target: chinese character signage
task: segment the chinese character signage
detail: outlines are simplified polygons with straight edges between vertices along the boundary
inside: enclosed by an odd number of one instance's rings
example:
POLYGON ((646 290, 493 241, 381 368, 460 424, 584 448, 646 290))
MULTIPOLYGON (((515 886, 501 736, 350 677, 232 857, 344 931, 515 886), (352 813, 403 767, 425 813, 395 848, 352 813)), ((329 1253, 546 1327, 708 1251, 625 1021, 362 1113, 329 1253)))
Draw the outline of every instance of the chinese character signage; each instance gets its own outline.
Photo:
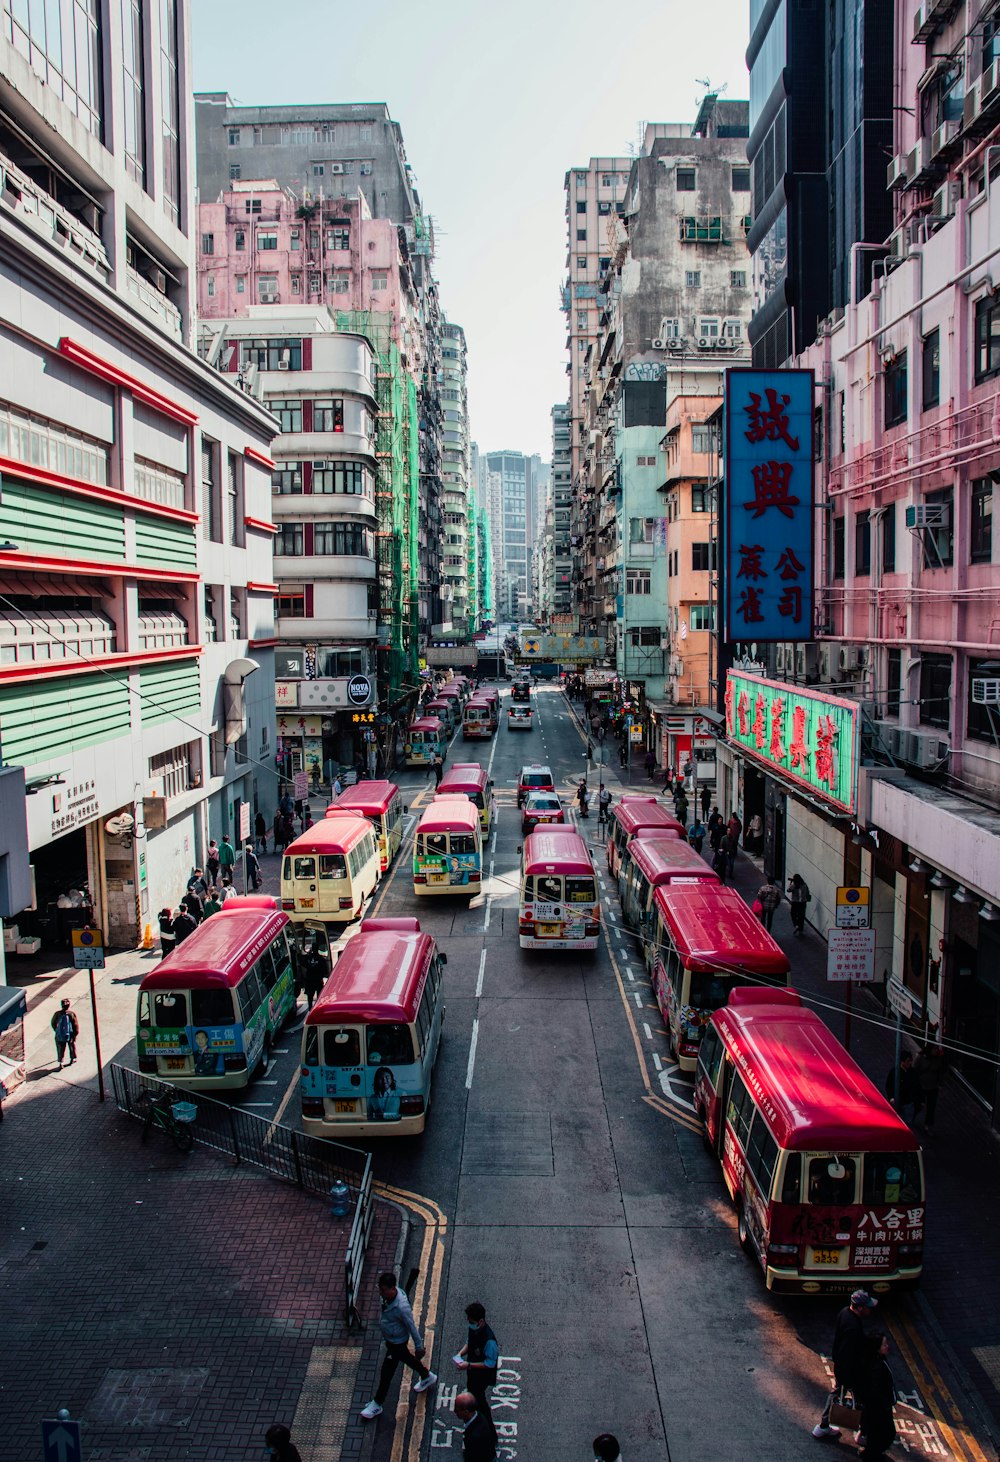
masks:
POLYGON ((726 732, 728 740, 781 777, 801 785, 836 808, 854 814, 856 806, 859 739, 857 703, 730 670, 727 676, 725 703, 726 732))
POLYGON ((808 641, 813 634, 813 372, 731 369, 726 372, 727 455, 726 460, 725 586, 726 638, 732 641, 808 641))

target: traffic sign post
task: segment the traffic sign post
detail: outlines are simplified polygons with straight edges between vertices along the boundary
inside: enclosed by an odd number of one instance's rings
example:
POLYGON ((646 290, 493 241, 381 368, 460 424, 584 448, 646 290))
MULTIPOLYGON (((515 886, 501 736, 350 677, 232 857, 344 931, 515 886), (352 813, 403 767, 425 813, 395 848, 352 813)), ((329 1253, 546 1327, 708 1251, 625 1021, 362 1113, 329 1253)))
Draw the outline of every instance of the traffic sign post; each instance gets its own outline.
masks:
POLYGON ((83 1458, 80 1423, 71 1419, 68 1411, 62 1408, 56 1418, 45 1418, 41 1421, 43 1454, 45 1462, 83 1462, 83 1458))
POLYGON ((89 925, 81 929, 71 930, 71 937, 75 967, 79 969, 105 968, 103 936, 101 931, 89 925))
POLYGON ((866 887, 850 886, 841 886, 837 888, 836 907, 836 924, 838 928, 869 928, 871 921, 870 889, 866 887))
POLYGON ((875 931, 867 928, 831 928, 827 935, 828 947, 827 978, 832 981, 871 982, 875 977, 875 931))

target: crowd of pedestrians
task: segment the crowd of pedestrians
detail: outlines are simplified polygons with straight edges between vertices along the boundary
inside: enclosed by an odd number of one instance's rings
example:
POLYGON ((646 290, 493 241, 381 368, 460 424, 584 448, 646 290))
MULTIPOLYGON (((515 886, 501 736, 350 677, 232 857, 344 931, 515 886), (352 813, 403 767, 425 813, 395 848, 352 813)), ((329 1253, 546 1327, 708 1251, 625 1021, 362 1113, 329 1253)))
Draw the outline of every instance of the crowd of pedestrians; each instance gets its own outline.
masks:
MULTIPOLYGON (((193 933, 200 923, 220 910, 227 900, 237 896, 240 891, 234 884, 236 853, 228 836, 223 836, 221 843, 214 839, 210 842, 204 868, 195 866, 187 883, 185 892, 175 908, 165 907, 158 914, 161 954, 164 958, 193 933)), ((244 847, 244 858, 247 886, 255 892, 261 885, 260 867, 253 844, 244 847)))

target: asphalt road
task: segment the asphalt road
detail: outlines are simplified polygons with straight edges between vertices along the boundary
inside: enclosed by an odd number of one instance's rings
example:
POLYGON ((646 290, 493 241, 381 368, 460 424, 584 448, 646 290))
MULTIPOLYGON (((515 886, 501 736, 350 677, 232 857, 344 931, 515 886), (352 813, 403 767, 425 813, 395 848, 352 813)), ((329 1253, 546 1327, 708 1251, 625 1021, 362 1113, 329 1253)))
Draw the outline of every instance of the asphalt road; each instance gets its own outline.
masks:
MULTIPOLYGON (((500 731, 492 743, 453 743, 447 759, 490 763, 499 805, 480 894, 473 899, 415 898, 409 878, 412 825, 434 786, 431 777, 409 771, 398 778, 410 808, 402 853, 372 902, 379 913, 415 913, 447 953, 445 1025, 427 1130, 419 1137, 374 1144, 376 1179, 418 1219, 404 1269, 418 1269, 415 1297, 441 1384, 426 1396, 411 1397, 408 1384, 371 1429, 371 1449, 378 1462, 462 1454, 451 1408, 461 1377, 449 1358, 465 1339, 464 1306, 481 1299, 501 1345, 501 1377, 492 1400, 505 1461, 589 1462, 592 1436, 607 1429, 618 1435, 626 1462, 736 1462, 797 1459, 825 1445, 810 1437, 828 1383, 825 1362, 837 1302, 772 1298, 736 1241, 735 1221, 716 1163, 703 1149, 691 1116, 689 1085, 670 1065, 661 1023, 633 940, 617 926, 617 894, 604 887, 605 935, 596 955, 540 955, 519 951, 516 934, 520 821, 514 806, 517 770, 527 760, 547 763, 566 802, 584 769, 584 744, 562 692, 543 686, 535 696, 536 726, 530 733, 500 731)), ((899 1431, 911 1455, 986 1462, 973 1402, 915 1299, 884 1303, 879 1312, 893 1335, 899 1431)), ((292 1027, 266 1082, 256 1081, 240 1100, 262 1113, 298 1124, 296 1031, 292 1027)), ((601 869, 606 869, 594 815, 583 825, 601 869)))

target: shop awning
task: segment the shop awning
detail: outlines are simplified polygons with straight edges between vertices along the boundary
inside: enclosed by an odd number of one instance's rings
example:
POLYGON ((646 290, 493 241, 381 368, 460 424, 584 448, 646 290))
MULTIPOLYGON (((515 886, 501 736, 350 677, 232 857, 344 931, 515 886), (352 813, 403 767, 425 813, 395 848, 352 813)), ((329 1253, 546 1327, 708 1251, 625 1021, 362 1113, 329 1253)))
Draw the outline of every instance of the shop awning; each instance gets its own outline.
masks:
POLYGON ((10 596, 77 598, 91 598, 108 596, 110 591, 106 582, 98 576, 85 578, 79 578, 69 575, 44 575, 24 573, 15 575, 0 575, 0 593, 10 596))

